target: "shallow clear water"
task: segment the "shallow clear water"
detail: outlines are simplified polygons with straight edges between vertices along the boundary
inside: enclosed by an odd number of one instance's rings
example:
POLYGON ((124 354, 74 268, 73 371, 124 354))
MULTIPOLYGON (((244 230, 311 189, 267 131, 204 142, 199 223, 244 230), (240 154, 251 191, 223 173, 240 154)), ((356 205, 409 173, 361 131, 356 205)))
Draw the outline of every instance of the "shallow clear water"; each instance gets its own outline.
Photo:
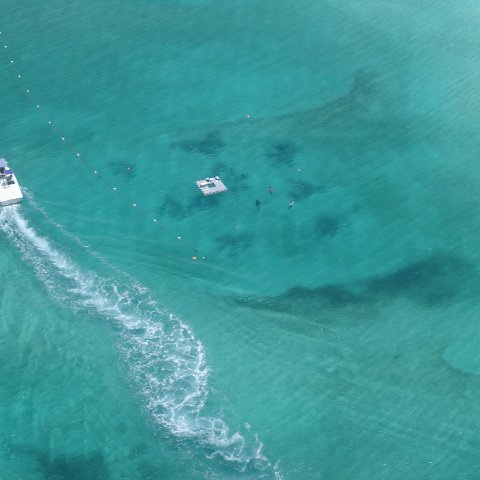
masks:
POLYGON ((478 59, 474 53, 480 38, 478 7, 466 1, 424 5, 404 0, 396 3, 177 0, 110 5, 87 2, 14 3, 2 2, 2 103, 1 156, 9 160, 26 194, 22 205, 0 211, 0 376, 0 470, 5 478, 40 479, 288 479, 477 478, 480 411, 477 400, 480 388, 479 311, 478 196, 479 184, 478 59), (221 175, 230 192, 203 199, 193 182, 209 175, 221 175))

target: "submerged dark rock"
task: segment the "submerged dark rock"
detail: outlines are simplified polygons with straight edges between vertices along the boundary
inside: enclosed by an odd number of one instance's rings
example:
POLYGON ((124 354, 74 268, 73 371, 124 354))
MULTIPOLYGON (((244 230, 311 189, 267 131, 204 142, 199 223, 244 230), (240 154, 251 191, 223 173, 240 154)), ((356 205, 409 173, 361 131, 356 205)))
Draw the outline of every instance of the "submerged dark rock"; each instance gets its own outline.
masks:
POLYGON ((478 276, 470 263, 455 256, 441 255, 436 255, 399 268, 389 274, 370 277, 365 280, 341 284, 328 284, 313 288, 296 286, 277 296, 242 297, 236 299, 237 303, 253 308, 315 315, 326 308, 337 309, 352 306, 375 306, 378 300, 394 300, 400 298, 405 298, 414 302, 423 307, 436 307, 456 300, 460 295, 465 294, 465 286, 471 284, 473 277, 476 278, 478 289, 478 276))
POLYGON ((135 165, 131 163, 121 162, 109 162, 108 165, 111 170, 112 175, 121 176, 127 181, 133 180, 136 176, 136 170, 135 165))
POLYGON ((322 187, 313 184, 302 180, 294 180, 290 182, 291 189, 289 195, 291 197, 296 201, 300 201, 308 198, 312 195, 322 190, 322 187))
POLYGON ((60 455, 52 456, 44 452, 39 451, 34 456, 39 470, 45 479, 58 480, 62 479, 75 480, 89 480, 97 478, 108 480, 110 477, 104 456, 99 453, 94 453, 87 455, 60 455))
POLYGON ((223 179, 224 179, 227 185, 230 192, 234 192, 244 190, 246 189, 246 186, 249 175, 245 173, 236 171, 233 167, 223 162, 218 162, 213 166, 213 171, 223 179))
POLYGON ((166 215, 173 219, 182 219, 186 217, 189 213, 187 208, 179 201, 171 196, 167 195, 164 200, 157 210, 160 215, 166 215))
POLYGON ((210 196, 206 197, 195 191, 195 195, 191 197, 188 203, 184 203, 171 195, 166 196, 160 206, 156 210, 159 215, 165 215, 172 219, 181 220, 198 211, 213 208, 219 204, 219 198, 216 196, 210 196))
POLYGON ((220 198, 216 195, 212 195, 207 197, 200 195, 195 195, 190 201, 188 205, 188 210, 191 212, 200 210, 209 209, 215 207, 219 204, 220 198))
POLYGON ((371 295, 380 295, 396 297, 401 296, 407 297, 423 305, 437 305, 454 298, 462 291, 473 271, 472 266, 467 262, 454 256, 438 255, 406 265, 389 274, 369 279, 366 283, 366 291, 371 295))
POLYGON ((342 225, 340 219, 329 215, 320 214, 322 215, 317 216, 314 223, 314 227, 316 235, 321 238, 328 237, 333 237, 338 232, 342 225))
POLYGON ((266 151, 265 155, 272 160, 274 164, 279 165, 283 164, 288 166, 292 165, 296 154, 297 153, 297 149, 293 143, 283 142, 272 144, 272 146, 266 151))

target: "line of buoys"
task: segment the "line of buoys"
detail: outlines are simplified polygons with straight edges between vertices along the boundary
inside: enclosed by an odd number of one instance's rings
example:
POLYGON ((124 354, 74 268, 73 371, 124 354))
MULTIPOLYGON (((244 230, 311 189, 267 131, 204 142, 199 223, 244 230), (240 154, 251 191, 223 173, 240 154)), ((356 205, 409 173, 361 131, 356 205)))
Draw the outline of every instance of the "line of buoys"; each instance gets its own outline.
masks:
MULTIPOLYGON (((4 44, 3 52, 5 57, 19 80, 22 90, 34 107, 45 120, 53 135, 60 139, 65 146, 87 169, 90 173, 94 175, 113 192, 123 198, 130 207, 144 212, 147 218, 151 218, 151 213, 136 202, 134 206, 129 196, 124 193, 100 174, 100 172, 76 149, 69 142, 65 135, 54 124, 47 114, 45 110, 41 108, 41 103, 34 98, 28 85, 25 81, 21 73, 16 67, 13 59, 7 44, 4 44)), ((183 245, 190 250, 190 261, 211 271, 224 274, 248 281, 250 281, 236 271, 211 262, 207 262, 206 256, 199 256, 199 249, 164 225, 156 218, 152 218, 152 223, 156 224, 183 245), (197 261, 199 259, 203 260, 201 262, 197 261)), ((234 126, 245 120, 254 121, 252 115, 246 115, 246 118, 233 118, 222 122, 221 127, 234 126)), ((163 131, 161 135, 173 134, 177 134, 182 132, 197 131, 199 126, 184 128, 178 128, 167 131, 163 131)), ((0 46, 4 36, 0 30, 0 46)), ((239 230, 241 225, 236 225, 234 229, 239 230)), ((253 295, 256 292, 248 292, 253 295)))
MULTIPOLYGON (((87 161, 69 141, 60 129, 56 127, 44 109, 40 105, 40 104, 33 95, 29 87, 24 80, 22 75, 15 65, 15 61, 11 58, 11 54, 7 54, 8 45, 4 44, 3 50, 9 62, 21 84, 24 93, 32 104, 37 110, 50 128, 54 136, 60 139, 67 149, 95 176, 114 193, 121 196, 131 207, 144 212, 148 218, 152 215, 139 204, 131 201, 130 197, 121 191, 118 187, 114 185, 97 170, 94 165, 87 161)), ((191 256, 192 262, 197 260, 198 249, 167 227, 159 222, 157 218, 152 218, 152 222, 160 227, 180 241, 195 254, 191 256)), ((0 36, 3 40, 2 32, 0 30, 0 36)))

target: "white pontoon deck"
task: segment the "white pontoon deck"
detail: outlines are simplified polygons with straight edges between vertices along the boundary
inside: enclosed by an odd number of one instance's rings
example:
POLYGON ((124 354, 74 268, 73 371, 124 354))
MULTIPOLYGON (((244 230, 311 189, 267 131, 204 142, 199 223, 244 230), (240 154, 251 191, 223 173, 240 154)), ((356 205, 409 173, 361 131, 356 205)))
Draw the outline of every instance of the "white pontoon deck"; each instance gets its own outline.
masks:
POLYGON ((13 172, 8 165, 5 159, 0 159, 0 206, 5 206, 15 204, 21 202, 23 196, 16 178, 13 172))
POLYGON ((225 185, 217 175, 216 177, 206 177, 205 179, 196 181, 197 186, 202 192, 206 196, 223 192, 227 191, 227 187, 225 185))

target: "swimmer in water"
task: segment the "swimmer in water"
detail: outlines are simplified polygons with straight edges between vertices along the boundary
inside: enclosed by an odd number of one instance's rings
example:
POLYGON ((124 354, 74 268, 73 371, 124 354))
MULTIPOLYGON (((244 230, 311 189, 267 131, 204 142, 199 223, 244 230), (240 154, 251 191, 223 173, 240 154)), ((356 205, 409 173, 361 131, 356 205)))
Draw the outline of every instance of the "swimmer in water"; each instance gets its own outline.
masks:
POLYGON ((273 193, 273 187, 271 186, 270 185, 268 189, 270 194, 272 195, 273 193))
POLYGON ((261 204, 260 200, 257 199, 255 202, 256 208, 259 209, 261 205, 261 204))
POLYGON ((288 207, 289 209, 293 207, 294 206, 294 202, 293 200, 289 200, 288 203, 288 207))

